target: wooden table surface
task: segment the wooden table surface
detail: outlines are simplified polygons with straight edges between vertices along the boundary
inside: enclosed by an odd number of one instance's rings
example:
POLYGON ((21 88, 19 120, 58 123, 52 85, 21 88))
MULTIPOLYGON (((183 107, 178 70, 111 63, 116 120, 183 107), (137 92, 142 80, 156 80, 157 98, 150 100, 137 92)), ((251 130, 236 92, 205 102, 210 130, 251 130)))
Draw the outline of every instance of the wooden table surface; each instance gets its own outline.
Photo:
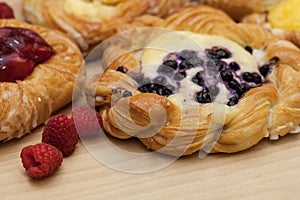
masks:
MULTIPOLYGON (((62 165, 54 175, 42 180, 33 180, 27 176, 21 164, 19 156, 21 149, 26 146, 40 142, 42 127, 39 127, 30 134, 20 139, 11 141, 0 145, 0 200, 25 199, 81 199, 120 199, 124 200, 141 199, 255 199, 300 199, 300 135, 290 135, 275 142, 265 140, 249 150, 235 154, 220 154, 210 155, 200 160, 196 154, 179 159, 169 166, 155 172, 142 174, 133 174, 116 171, 100 163, 90 155, 82 143, 78 144, 75 152, 72 156, 65 158, 62 165)), ((20 6, 21 0, 7 0, 7 2, 15 8, 16 17, 21 19, 20 6)), ((70 112, 70 105, 59 112, 70 112)))

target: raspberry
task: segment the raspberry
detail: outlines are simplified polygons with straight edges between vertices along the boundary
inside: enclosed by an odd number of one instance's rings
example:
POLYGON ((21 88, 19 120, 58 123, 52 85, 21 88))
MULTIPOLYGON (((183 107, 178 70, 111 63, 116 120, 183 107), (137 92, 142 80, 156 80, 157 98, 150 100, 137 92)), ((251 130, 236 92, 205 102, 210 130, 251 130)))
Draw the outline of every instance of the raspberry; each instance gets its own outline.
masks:
POLYGON ((72 119, 74 123, 78 133, 80 136, 87 137, 92 136, 98 133, 99 133, 100 130, 102 126, 102 119, 100 115, 94 110, 86 106, 81 106, 73 110, 71 118, 72 119))
POLYGON ((0 19, 9 18, 14 18, 14 16, 12 8, 5 3, 3 2, 1 2, 0 5, 0 19))
POLYGON ((26 147, 23 148, 20 155, 23 166, 26 170, 29 176, 38 179, 52 175, 59 167, 61 164, 63 160, 63 158, 62 154, 58 149, 51 145, 43 143, 41 143, 34 145, 30 145, 26 147))
POLYGON ((54 146, 61 151, 64 157, 66 157, 70 155, 74 152, 76 145, 78 141, 78 136, 73 121, 65 115, 63 114, 59 114, 55 116, 49 119, 49 120, 46 124, 42 134, 42 142, 50 144, 54 146))

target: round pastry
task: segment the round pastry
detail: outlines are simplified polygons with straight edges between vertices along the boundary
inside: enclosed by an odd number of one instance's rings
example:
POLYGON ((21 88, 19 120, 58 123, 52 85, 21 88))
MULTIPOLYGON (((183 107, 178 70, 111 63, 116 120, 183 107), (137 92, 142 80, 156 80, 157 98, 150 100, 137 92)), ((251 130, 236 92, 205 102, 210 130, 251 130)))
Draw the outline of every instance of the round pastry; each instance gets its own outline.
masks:
POLYGON ((242 21, 245 23, 252 23, 261 25, 267 28, 274 34, 279 37, 283 39, 288 40, 295 44, 296 46, 300 47, 300 31, 299 14, 299 10, 300 0, 288 0, 283 2, 272 9, 268 12, 263 14, 257 14, 259 13, 249 15, 245 17, 242 21))
POLYGON ((83 59, 80 51, 76 44, 64 34, 58 31, 51 30, 12 19, 4 19, 0 21, 0 41, 1 45, 0 52, 0 112, 0 141, 7 141, 14 138, 19 138, 29 132, 40 124, 46 121, 49 116, 55 111, 61 108, 72 100, 73 87, 77 91, 74 83, 78 75, 79 70, 83 63, 83 59))
POLYGON ((160 16, 166 16, 175 10, 191 2, 193 0, 178 0, 176 1, 170 0, 92 0, 23 0, 24 15, 26 20, 32 23, 59 29, 67 33, 77 41, 83 51, 87 50, 115 33, 115 29, 126 22, 132 22, 137 17, 147 13, 150 14, 160 16))
POLYGON ((179 156, 191 154, 200 150, 208 153, 219 152, 233 153, 247 149, 255 145, 264 138, 276 139, 289 133, 299 132, 300 116, 300 87, 299 89, 300 50, 291 43, 279 39, 260 26, 245 24, 237 24, 222 11, 206 6, 198 6, 185 9, 166 18, 163 25, 167 30, 159 30, 156 35, 152 28, 148 34, 135 34, 135 30, 130 34, 134 40, 125 42, 118 46, 110 46, 104 54, 103 65, 107 67, 104 73, 89 80, 86 93, 89 102, 99 107, 105 131, 116 138, 125 139, 136 137, 148 148, 166 154, 179 156), (137 42, 143 42, 140 49, 135 48, 137 42), (180 32, 166 31, 170 29, 180 30, 180 32))
POLYGON ((246 1, 236 0, 203 0, 203 2, 207 5, 209 5, 223 10, 224 11, 235 20, 239 21, 240 20, 245 16, 254 13, 262 13, 268 11, 274 7, 281 2, 286 1, 284 0, 250 0, 246 1))

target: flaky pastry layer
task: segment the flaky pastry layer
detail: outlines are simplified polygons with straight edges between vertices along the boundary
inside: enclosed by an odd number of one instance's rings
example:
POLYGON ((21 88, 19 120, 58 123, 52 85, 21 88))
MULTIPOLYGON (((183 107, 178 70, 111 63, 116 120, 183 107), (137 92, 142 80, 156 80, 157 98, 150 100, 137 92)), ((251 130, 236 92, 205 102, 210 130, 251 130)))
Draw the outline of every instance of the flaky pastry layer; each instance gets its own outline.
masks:
MULTIPOLYGON (((279 60, 278 64, 267 77, 268 83, 250 90, 242 97, 237 105, 229 107, 225 104, 210 104, 186 105, 178 100, 177 95, 172 95, 167 98, 156 94, 142 93, 136 90, 138 83, 128 75, 116 70, 120 66, 124 66, 130 71, 134 71, 141 61, 140 54, 128 53, 114 57, 113 52, 122 52, 122 47, 110 47, 107 59, 114 62, 106 62, 107 70, 100 76, 94 77, 87 85, 87 98, 90 103, 101 107, 100 113, 103 118, 104 128, 110 135, 122 139, 137 137, 147 148, 171 155, 188 155, 200 150, 210 153, 215 152, 223 152, 230 153, 245 150, 255 145, 264 138, 276 139, 280 136, 284 136, 290 132, 296 132, 300 123, 300 89, 299 85, 300 51, 296 46, 287 41, 280 40, 263 27, 251 24, 236 23, 227 15, 223 11, 206 6, 196 6, 194 7, 186 8, 168 17, 161 23, 161 27, 179 31, 188 31, 201 34, 217 35, 231 40, 243 47, 250 46, 262 54, 254 56, 258 63, 265 63, 274 58, 279 60), (132 92, 132 96, 125 98, 113 98, 116 91, 121 88, 132 92), (224 118, 218 119, 218 115, 213 115, 215 106, 219 106, 224 112, 224 118), (221 131, 219 136, 208 131, 216 132, 221 131)), ((134 41, 145 41, 146 36, 141 39, 134 37, 134 41)))
POLYGON ((125 23, 129 23, 133 21, 138 17, 142 15, 147 14, 163 17, 168 15, 184 5, 188 4, 193 0, 142 0, 118 0, 114 1, 102 0, 104 1, 94 0, 90 1, 84 0, 23 0, 23 4, 24 16, 27 21, 52 28, 56 28, 65 32, 77 41, 83 51, 86 51, 92 47, 115 33, 117 28, 125 23))
POLYGON ((0 27, 19 27, 29 29, 36 32, 54 49, 55 53, 50 59, 43 63, 36 66, 31 74, 22 81, 18 81, 14 83, 8 82, 0 82, 0 141, 7 141, 14 138, 19 138, 28 133, 37 126, 46 121, 51 114, 61 108, 72 100, 72 93, 79 90, 75 84, 75 80, 82 78, 78 75, 79 70, 83 63, 83 59, 80 51, 75 42, 61 32, 34 25, 30 25, 26 23, 16 20, 0 20, 0 27))

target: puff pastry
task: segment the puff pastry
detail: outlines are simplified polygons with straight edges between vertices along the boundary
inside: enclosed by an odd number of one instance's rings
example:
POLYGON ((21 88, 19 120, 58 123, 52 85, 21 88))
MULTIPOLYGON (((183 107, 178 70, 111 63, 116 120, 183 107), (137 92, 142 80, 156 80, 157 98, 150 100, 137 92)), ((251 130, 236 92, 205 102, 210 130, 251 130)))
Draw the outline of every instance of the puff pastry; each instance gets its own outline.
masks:
POLYGON ((23 0, 24 16, 27 21, 49 27, 59 29, 67 33, 77 41, 83 51, 90 49, 94 45, 102 41, 115 33, 115 29, 124 23, 131 22, 136 18, 144 14, 149 14, 161 17, 166 16, 178 8, 180 8, 184 5, 186 5, 195 0, 142 0, 138 0, 23 0))
POLYGON ((104 129, 112 136, 122 139, 137 137, 147 148, 171 155, 188 155, 200 150, 208 153, 219 152, 233 153, 247 149, 255 145, 264 138, 276 139, 289 133, 299 132, 300 116, 300 87, 299 89, 300 50, 290 42, 280 40, 263 27, 250 24, 238 24, 222 11, 208 6, 197 6, 184 9, 166 18, 161 27, 176 30, 181 32, 160 32, 156 35, 148 34, 136 34, 132 32, 134 41, 129 40, 122 45, 109 47, 102 63, 107 67, 103 74, 90 79, 87 85, 86 95, 89 102, 100 107, 100 113, 103 118, 104 129), (128 52, 128 46, 135 44, 141 42, 143 47, 136 51, 128 52), (161 49, 173 47, 167 52, 161 49), (150 50, 149 47, 159 47, 150 50))
POLYGON ((247 1, 235 0, 203 0, 204 4, 212 6, 223 10, 224 11, 235 20, 239 21, 240 20, 245 16, 254 13, 263 13, 270 10, 275 7, 275 6, 281 2, 286 1, 284 0, 251 0, 247 1))
POLYGON ((258 24, 265 27, 271 31, 275 35, 281 38, 289 41, 293 43, 300 48, 300 26, 298 21, 299 17, 299 12, 298 12, 300 1, 298 0, 288 0, 278 5, 266 13, 255 13, 244 17, 242 22, 249 23, 258 24))
POLYGON ((45 122, 50 115, 71 101, 72 98, 73 88, 75 93, 80 90, 75 84, 75 80, 81 80, 82 74, 78 72, 83 63, 83 59, 80 51, 76 44, 68 37, 63 33, 38 26, 25 23, 14 19, 8 20, 3 20, 0 20, 0 28, 7 27, 23 28, 26 30, 30 30, 35 32, 42 38, 53 48, 55 53, 46 61, 35 66, 32 73, 23 80, 18 80, 14 82, 0 82, 0 141, 6 141, 23 136, 42 123, 45 122))

